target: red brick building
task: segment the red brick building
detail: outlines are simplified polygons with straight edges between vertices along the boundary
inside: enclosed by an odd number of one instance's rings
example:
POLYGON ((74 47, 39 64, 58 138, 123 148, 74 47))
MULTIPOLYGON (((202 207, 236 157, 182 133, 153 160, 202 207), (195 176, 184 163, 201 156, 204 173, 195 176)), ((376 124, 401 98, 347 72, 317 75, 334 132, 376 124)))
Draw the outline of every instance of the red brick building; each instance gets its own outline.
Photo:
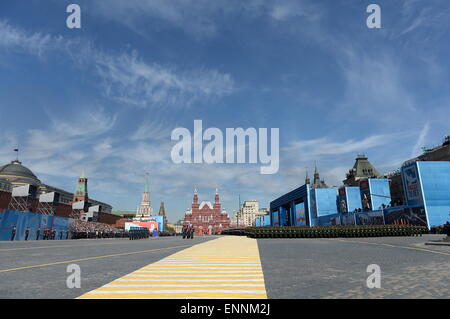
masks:
POLYGON ((216 189, 214 204, 208 201, 202 201, 199 205, 197 190, 195 190, 191 209, 186 212, 183 224, 186 225, 191 224, 194 226, 196 235, 209 234, 220 234, 224 230, 228 229, 230 224, 230 218, 225 210, 222 211, 218 192, 216 189))
POLYGON ((11 199, 11 193, 6 191, 4 191, 0 189, 0 212, 7 209, 11 199))

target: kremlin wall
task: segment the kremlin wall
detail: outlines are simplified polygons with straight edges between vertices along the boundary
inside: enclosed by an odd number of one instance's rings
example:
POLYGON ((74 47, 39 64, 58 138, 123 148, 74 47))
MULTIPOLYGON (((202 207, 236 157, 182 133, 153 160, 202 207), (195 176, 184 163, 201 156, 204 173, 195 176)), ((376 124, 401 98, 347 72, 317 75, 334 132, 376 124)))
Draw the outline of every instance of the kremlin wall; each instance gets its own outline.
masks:
POLYGON ((0 213, 9 209, 14 209, 13 188, 29 185, 34 194, 27 199, 27 212, 37 213, 41 213, 42 207, 40 205, 40 197, 45 194, 56 193, 55 201, 51 203, 51 208, 47 205, 46 210, 51 209, 51 215, 68 218, 73 217, 72 203, 81 200, 86 201, 86 207, 100 207, 99 211, 95 221, 111 225, 115 225, 120 216, 111 214, 112 206, 106 203, 89 198, 87 191, 87 178, 83 176, 79 178, 76 192, 74 193, 52 186, 42 183, 32 171, 25 166, 17 159, 6 165, 0 166, 0 213))

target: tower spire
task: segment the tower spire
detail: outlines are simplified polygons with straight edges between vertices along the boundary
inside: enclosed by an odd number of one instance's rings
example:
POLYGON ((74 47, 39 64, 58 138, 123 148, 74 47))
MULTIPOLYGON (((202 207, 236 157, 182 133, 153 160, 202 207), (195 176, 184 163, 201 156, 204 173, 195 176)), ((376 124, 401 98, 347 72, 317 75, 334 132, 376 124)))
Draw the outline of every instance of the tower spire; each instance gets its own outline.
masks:
POLYGON ((149 189, 149 173, 147 172, 146 174, 144 188, 144 192, 142 193, 141 202, 138 211, 138 215, 136 218, 140 220, 140 221, 148 219, 149 217, 153 215, 153 210, 151 204, 150 194, 149 189))
POLYGON ((314 173, 313 186, 317 188, 321 187, 320 186, 320 177, 319 172, 317 167, 317 163, 315 160, 315 169, 314 173))
POLYGON ((149 175, 150 175, 147 171, 145 179, 144 191, 145 193, 149 193, 149 175))
POLYGON ((83 171, 78 179, 78 181, 76 189, 73 200, 75 202, 79 201, 83 201, 87 202, 88 200, 88 191, 87 184, 88 180, 83 171))
POLYGON ((197 205, 198 203, 198 193, 197 188, 195 188, 194 193, 193 200, 193 204, 197 205))

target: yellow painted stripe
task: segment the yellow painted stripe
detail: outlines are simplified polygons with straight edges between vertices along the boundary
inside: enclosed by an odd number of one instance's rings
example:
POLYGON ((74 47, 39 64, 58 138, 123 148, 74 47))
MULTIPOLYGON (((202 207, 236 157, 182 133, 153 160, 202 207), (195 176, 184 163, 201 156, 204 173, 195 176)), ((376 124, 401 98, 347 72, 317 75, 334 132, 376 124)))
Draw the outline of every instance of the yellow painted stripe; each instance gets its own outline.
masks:
MULTIPOLYGON (((136 285, 136 284, 143 285, 184 285, 188 286, 193 284, 192 280, 184 280, 180 281, 164 280, 163 281, 157 280, 147 281, 149 280, 143 281, 120 281, 116 280, 113 284, 136 285)), ((223 284, 233 284, 237 285, 256 284, 264 284, 264 279, 259 279, 255 281, 246 281, 240 280, 242 281, 219 280, 209 280, 205 282, 196 281, 195 284, 218 284, 216 285, 223 284)))
POLYGON ((254 298, 263 299, 267 298, 263 273, 259 255, 257 240, 244 237, 221 237, 221 238, 196 245, 178 252, 155 263, 146 266, 79 297, 88 299, 157 298, 161 299, 176 298, 254 298))
MULTIPOLYGON (((265 292, 265 287, 245 286, 225 286, 227 287, 219 286, 212 287, 204 286, 201 287, 193 286, 176 287, 170 286, 161 287, 157 286, 159 287, 154 287, 154 290, 244 290, 242 291, 249 290, 262 290, 262 292, 265 292)), ((124 291, 137 290, 135 291, 144 290, 149 290, 150 287, 144 286, 146 287, 133 287, 135 286, 127 287, 111 287, 105 286, 97 289, 96 288, 96 292, 101 291, 124 291)))
POLYGON ((212 275, 198 276, 190 275, 192 276, 186 275, 182 276, 178 275, 172 276, 136 276, 130 275, 132 276, 125 276, 121 278, 128 279, 147 279, 156 278, 158 279, 167 278, 167 280, 177 279, 181 279, 181 278, 194 281, 197 279, 215 279, 213 280, 221 279, 226 280, 226 278, 231 279, 239 279, 243 280, 250 279, 263 279, 265 278, 261 275, 235 276, 216 276, 212 275))
POLYGON ((255 294, 223 293, 211 293, 198 292, 194 293, 190 293, 187 297, 185 293, 171 293, 149 294, 92 294, 88 293, 78 298, 89 299, 172 299, 203 298, 207 298, 214 299, 212 298, 235 299, 266 299, 267 297, 266 293, 255 294))
MULTIPOLYGON (((60 248, 83 247, 101 246, 112 245, 116 246, 119 245, 129 245, 133 244, 133 242, 128 240, 124 240, 122 241, 118 241, 103 243, 92 243, 80 245, 81 244, 77 244, 57 245, 58 244, 47 246, 24 247, 8 248, 4 248, 0 249, 0 252, 5 251, 17 251, 26 250, 45 249, 60 248)), ((94 242, 100 239, 79 239, 76 241, 83 241, 94 242)), ((104 238, 100 240, 113 240, 115 239, 110 239, 104 238)), ((164 239, 167 240, 171 240, 169 239, 164 239)), ((29 242, 33 242, 34 241, 29 241, 29 242)))

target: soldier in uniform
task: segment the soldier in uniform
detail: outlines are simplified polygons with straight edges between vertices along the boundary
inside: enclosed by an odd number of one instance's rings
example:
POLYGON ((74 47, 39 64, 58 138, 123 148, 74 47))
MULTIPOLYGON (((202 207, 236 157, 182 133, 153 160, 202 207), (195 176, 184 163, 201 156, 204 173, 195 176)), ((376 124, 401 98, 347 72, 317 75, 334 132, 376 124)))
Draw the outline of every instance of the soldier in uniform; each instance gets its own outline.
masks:
POLYGON ((11 241, 14 241, 16 233, 16 227, 15 225, 12 229, 11 237, 11 241))
POLYGON ((194 227, 191 223, 190 228, 190 239, 193 239, 194 237, 195 228, 194 227))

